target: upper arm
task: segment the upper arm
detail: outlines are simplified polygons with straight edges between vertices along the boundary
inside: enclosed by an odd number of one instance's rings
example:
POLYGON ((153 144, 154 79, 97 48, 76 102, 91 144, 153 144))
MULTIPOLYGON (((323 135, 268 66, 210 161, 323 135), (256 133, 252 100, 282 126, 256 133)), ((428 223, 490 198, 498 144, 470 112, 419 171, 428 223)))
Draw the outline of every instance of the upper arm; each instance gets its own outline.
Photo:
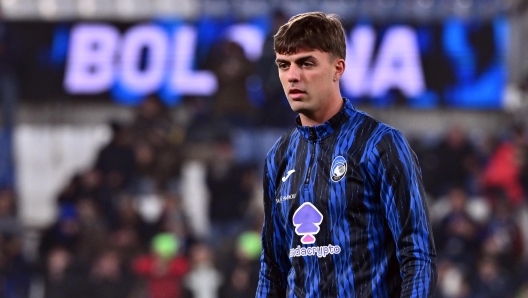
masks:
POLYGON ((395 130, 391 130, 383 135, 373 149, 370 158, 369 174, 378 187, 379 195, 386 220, 396 245, 396 256, 400 264, 400 269, 403 279, 403 288, 420 293, 425 293, 421 296, 427 296, 431 294, 436 283, 436 255, 421 174, 416 156, 400 132, 395 130))

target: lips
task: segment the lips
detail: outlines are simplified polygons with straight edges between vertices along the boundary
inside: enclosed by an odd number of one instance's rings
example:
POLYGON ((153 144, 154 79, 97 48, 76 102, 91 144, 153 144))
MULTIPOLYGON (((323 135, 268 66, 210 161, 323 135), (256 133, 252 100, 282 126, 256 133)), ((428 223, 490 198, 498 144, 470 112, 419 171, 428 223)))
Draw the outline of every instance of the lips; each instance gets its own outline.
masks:
POLYGON ((306 92, 299 90, 301 89, 297 89, 293 88, 295 89, 290 89, 289 92, 289 94, 299 94, 304 93, 306 92))

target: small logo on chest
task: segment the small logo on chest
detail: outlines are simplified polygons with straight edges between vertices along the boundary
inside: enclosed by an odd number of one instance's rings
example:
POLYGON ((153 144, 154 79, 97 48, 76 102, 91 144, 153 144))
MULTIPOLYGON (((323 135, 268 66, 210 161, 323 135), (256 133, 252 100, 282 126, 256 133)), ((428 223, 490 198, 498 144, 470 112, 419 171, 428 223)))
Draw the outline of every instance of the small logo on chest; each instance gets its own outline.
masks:
POLYGON ((347 171, 347 163, 343 156, 338 156, 332 161, 331 171, 330 175, 333 182, 337 182, 341 180, 345 175, 347 171))

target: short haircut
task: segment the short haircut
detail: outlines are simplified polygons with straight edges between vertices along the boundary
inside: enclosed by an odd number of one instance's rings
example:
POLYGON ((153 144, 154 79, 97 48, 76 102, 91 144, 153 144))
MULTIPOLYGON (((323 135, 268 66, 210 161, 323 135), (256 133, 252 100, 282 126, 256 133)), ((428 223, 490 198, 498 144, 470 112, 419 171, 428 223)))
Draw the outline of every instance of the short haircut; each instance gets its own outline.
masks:
POLYGON ((309 12, 293 16, 288 22, 280 27, 274 38, 274 49, 276 53, 288 55, 295 54, 301 49, 318 50, 330 53, 335 57, 345 59, 346 55, 345 31, 341 22, 338 16, 334 14, 326 14, 322 12, 309 12))

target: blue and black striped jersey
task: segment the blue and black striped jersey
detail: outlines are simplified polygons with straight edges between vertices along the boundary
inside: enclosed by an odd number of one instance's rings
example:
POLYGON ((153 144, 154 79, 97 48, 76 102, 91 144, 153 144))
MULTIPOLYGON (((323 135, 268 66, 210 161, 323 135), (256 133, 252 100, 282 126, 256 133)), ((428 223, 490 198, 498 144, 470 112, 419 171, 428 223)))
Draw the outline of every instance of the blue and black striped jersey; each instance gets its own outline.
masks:
POLYGON ((265 216, 262 234, 263 247, 257 297, 432 297, 436 283, 436 256, 419 166, 415 155, 399 131, 374 119, 365 113, 356 110, 348 100, 344 98, 344 105, 340 112, 322 125, 313 127, 299 126, 281 137, 266 156, 264 183, 264 204, 265 216))

